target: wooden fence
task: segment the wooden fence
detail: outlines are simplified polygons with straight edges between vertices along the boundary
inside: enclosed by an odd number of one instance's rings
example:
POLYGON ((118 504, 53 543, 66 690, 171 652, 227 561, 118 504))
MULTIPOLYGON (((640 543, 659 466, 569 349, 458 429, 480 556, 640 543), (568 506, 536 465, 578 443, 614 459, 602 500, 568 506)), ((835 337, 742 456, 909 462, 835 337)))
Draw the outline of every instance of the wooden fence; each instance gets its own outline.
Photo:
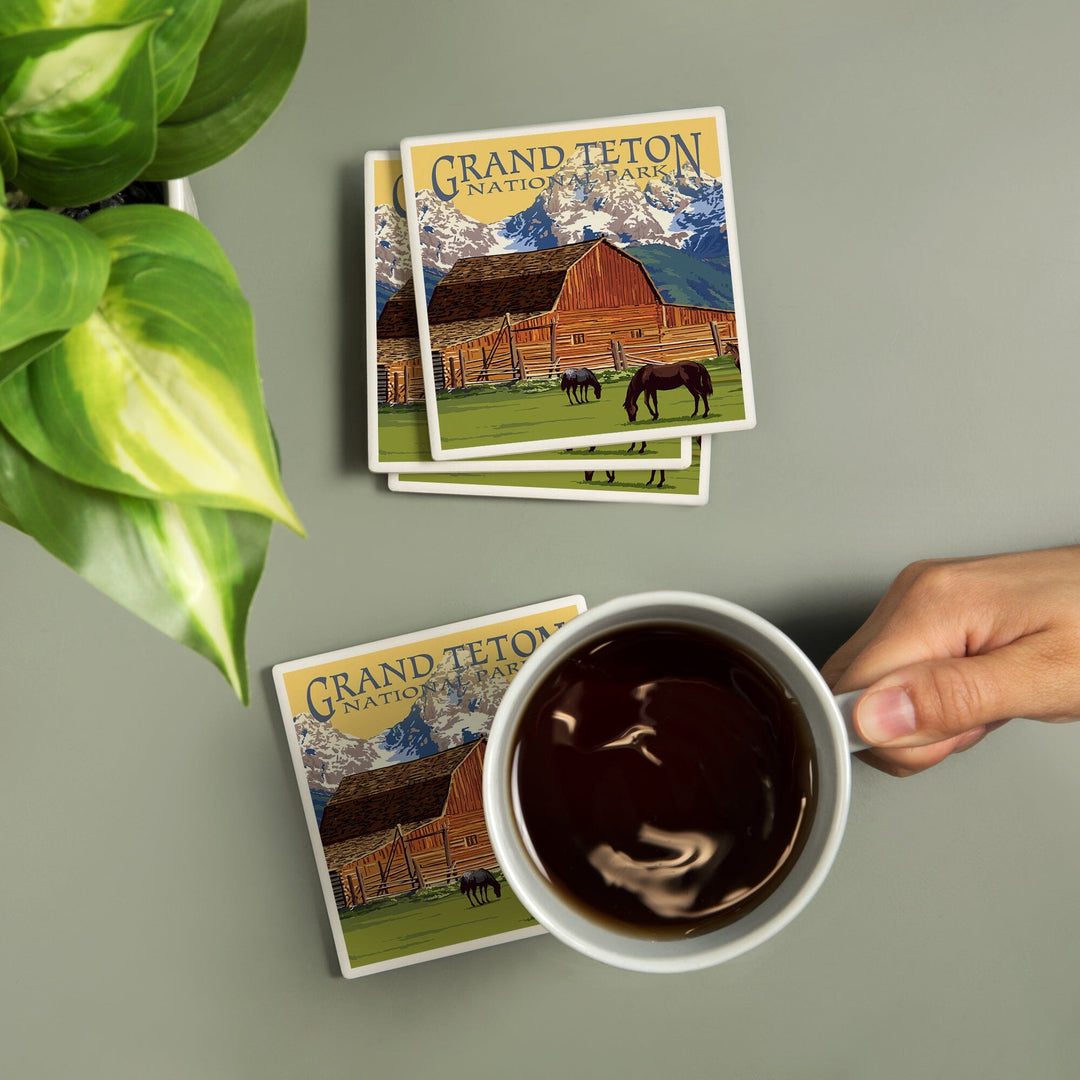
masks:
POLYGON ((520 350, 524 374, 515 374, 508 369, 504 373, 504 378, 558 378, 562 371, 571 368, 585 368, 596 371, 607 370, 624 371, 629 364, 636 365, 670 363, 685 360, 707 360, 733 350, 737 358, 737 339, 718 322, 688 324, 674 328, 665 328, 654 340, 610 338, 604 351, 593 348, 586 351, 560 347, 556 367, 535 362, 524 350, 520 350))
POLYGON ((414 362, 398 362, 377 365, 377 404, 401 405, 421 400, 424 393, 422 370, 419 361, 414 362))
MULTIPOLYGON (((666 325, 636 326, 614 324, 605 331, 558 333, 558 320, 533 321, 514 327, 507 324, 485 343, 475 341, 443 349, 433 364, 436 390, 459 389, 478 383, 496 383, 524 380, 558 379, 562 371, 573 368, 622 371, 629 365, 708 359, 730 351, 738 364, 738 347, 733 316, 708 310, 670 306, 665 313, 666 325), (573 340, 588 337, 588 343, 573 340)), ((378 366, 378 403, 403 404, 423 398, 423 381, 419 363, 404 362, 378 366)))
POLYGON ((494 867, 495 859, 481 811, 456 817, 453 826, 445 819, 407 834, 398 824, 393 840, 352 866, 344 866, 330 872, 338 910, 363 905, 373 899, 414 892, 419 889, 453 883, 467 870, 494 867))

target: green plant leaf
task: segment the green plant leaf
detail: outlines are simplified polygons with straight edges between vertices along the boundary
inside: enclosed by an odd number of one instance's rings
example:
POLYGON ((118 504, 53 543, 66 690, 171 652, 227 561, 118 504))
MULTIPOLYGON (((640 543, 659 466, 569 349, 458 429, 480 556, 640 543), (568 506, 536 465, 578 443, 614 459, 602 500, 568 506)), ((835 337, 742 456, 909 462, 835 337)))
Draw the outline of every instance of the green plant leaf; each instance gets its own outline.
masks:
POLYGON ((306 36, 307 0, 224 0, 218 18, 201 54, 195 79, 184 101, 159 128, 156 158, 143 174, 148 180, 183 177, 225 159, 250 139, 276 109, 290 86, 303 52, 306 36))
POLYGON ((3 493, 0 489, 0 523, 6 524, 21 531, 20 527, 14 513, 4 500, 3 493))
POLYGON ((12 519, 4 518, 4 502, 0 500, 0 517, 35 538, 43 547, 116 602, 217 665, 245 704, 250 700, 245 653, 245 631, 251 601, 263 569, 272 523, 262 516, 136 498, 95 490, 65 479, 33 459, 0 429, 0 489, 12 519))
POLYGON ((156 111, 158 120, 168 116, 183 100, 193 80, 200 51, 216 19, 222 0, 86 0, 75 5, 68 0, 4 0, 0 12, 0 35, 11 35, 34 30, 84 28, 97 26, 127 24, 153 15, 165 18, 153 39, 152 56, 156 85, 156 111))
POLYGON ((151 9, 162 11, 171 8, 169 18, 160 26, 153 39, 153 56, 156 84, 157 120, 159 124, 174 112, 186 96, 196 75, 200 55, 218 15, 223 0, 186 0, 182 3, 171 0, 129 0, 127 6, 145 8, 138 14, 149 14, 151 9))
POLYGON ((94 214, 84 220, 83 225, 105 242, 111 259, 115 263, 132 256, 152 254, 194 263, 224 279, 233 288, 239 290, 240 284, 231 262, 207 228, 192 216, 175 209, 149 204, 134 204, 94 214))
POLYGON ((33 31, 0 38, 0 116, 18 153, 18 170, 13 179, 22 190, 46 206, 77 206, 92 203, 124 189, 154 157, 156 138, 153 71, 150 50, 154 31, 161 19, 154 17, 123 26, 33 31))
POLYGON ((68 330, 59 330, 40 335, 0 353, 0 383, 20 370, 38 356, 59 342, 66 334, 68 330))
MULTIPOLYGON (((0 352, 52 331, 65 330, 90 317, 104 293, 109 276, 110 264, 108 248, 98 236, 65 216, 42 210, 8 210, 0 207, 0 352)), ((4 377, 4 362, 0 358, 0 378, 4 377)))
POLYGON ((250 308, 231 280, 207 268, 218 261, 217 245, 209 231, 180 212, 163 207, 140 206, 144 250, 121 222, 131 208, 117 207, 87 218, 83 227, 95 229, 115 254, 109 284, 95 314, 68 332, 64 339, 0 385, 0 421, 25 449, 52 469, 77 482, 130 495, 250 511, 274 517, 302 534, 301 526, 282 489, 259 381, 250 308), (186 230, 190 250, 165 234, 176 225, 186 230))
POLYGON ((13 177, 17 171, 18 165, 17 152, 5 125, 0 120, 0 203, 3 203, 4 177, 13 177))

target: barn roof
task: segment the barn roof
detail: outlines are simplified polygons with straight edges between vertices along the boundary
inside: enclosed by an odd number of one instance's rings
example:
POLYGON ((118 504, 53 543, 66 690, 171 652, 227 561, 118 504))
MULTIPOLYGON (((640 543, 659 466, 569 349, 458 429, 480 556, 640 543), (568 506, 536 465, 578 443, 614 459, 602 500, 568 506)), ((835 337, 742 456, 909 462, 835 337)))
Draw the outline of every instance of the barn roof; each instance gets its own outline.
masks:
POLYGON ((377 359, 378 363, 409 362, 420 362, 421 354, 419 339, 414 337, 396 337, 385 340, 379 339, 377 343, 377 359))
POLYGON ((507 252, 458 259, 442 281, 474 281, 486 280, 496 277, 513 277, 534 275, 550 272, 564 273, 588 253, 601 244, 605 243, 613 247, 605 238, 594 238, 578 243, 520 252, 507 252))
POLYGON ((610 244, 606 239, 599 238, 574 244, 524 252, 512 252, 459 259, 435 287, 428 306, 429 325, 497 316, 512 312, 523 313, 518 317, 529 317, 553 311, 570 268, 601 244, 610 244))
MULTIPOLYGON (((478 319, 466 319, 431 327, 430 338, 433 351, 442 351, 500 330, 506 321, 507 315, 497 315, 478 319)), ((513 315, 509 317, 512 323, 531 316, 525 315, 513 315)))
MULTIPOLYGON (((638 260, 603 237, 572 244, 526 252, 510 252, 458 259, 434 289, 426 310, 432 349, 439 352, 498 330, 507 318, 511 325, 555 311, 569 269, 602 244, 639 264, 638 260)), ((385 340, 418 337, 413 280, 388 299, 378 319, 378 335, 381 351, 385 340)), ((662 299, 648 278, 658 301, 662 299)))
POLYGON ((377 320, 377 335, 381 345, 383 339, 398 338, 417 338, 418 329, 413 281, 411 277, 401 288, 387 299, 377 320))
POLYGON ((405 832, 443 814, 453 773, 478 748, 479 742, 474 742, 415 760, 370 770, 345 777, 324 809, 320 834, 329 862, 331 846, 335 849, 345 841, 361 852, 357 858, 388 843, 399 823, 405 832))
MULTIPOLYGON (((377 321, 377 341, 379 360, 385 355, 386 360, 419 359, 420 351, 413 285, 411 280, 388 299, 377 321)), ((429 311, 429 335, 433 349, 440 351, 500 329, 507 317, 512 324, 547 313, 554 305, 554 301, 547 307, 503 310, 500 306, 506 298, 504 293, 498 304, 492 304, 487 297, 487 306, 493 309, 491 314, 476 317, 460 314, 451 319, 439 322, 431 320, 429 311)), ((466 305, 459 304, 456 309, 462 311, 466 305)))

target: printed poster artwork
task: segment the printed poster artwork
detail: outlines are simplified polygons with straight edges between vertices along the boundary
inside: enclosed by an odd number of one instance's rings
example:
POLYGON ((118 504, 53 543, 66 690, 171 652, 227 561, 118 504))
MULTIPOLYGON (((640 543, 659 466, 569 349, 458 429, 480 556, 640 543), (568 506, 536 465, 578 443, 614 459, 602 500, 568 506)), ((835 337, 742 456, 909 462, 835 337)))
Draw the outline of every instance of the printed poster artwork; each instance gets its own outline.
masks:
POLYGON ((343 974, 352 977, 542 932, 501 876, 485 826, 481 785, 487 733, 509 681, 538 644, 585 607, 578 596, 482 619, 275 666, 274 675, 343 974))
POLYGON ((402 155, 414 268, 422 272, 422 294, 407 283, 385 302, 379 321, 380 341, 418 332, 434 457, 446 460, 524 449, 555 449, 585 437, 602 444, 753 427, 754 417, 722 110, 697 110, 575 125, 403 140, 402 155))

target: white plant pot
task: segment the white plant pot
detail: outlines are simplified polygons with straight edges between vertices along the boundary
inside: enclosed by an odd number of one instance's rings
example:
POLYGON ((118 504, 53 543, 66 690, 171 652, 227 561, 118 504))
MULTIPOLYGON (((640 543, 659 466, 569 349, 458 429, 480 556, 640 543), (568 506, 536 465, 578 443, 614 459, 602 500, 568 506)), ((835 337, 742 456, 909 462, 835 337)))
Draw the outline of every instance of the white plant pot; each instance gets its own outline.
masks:
POLYGON ((166 201, 169 206, 183 211, 198 219, 199 215, 190 184, 187 178, 166 181, 166 201))

